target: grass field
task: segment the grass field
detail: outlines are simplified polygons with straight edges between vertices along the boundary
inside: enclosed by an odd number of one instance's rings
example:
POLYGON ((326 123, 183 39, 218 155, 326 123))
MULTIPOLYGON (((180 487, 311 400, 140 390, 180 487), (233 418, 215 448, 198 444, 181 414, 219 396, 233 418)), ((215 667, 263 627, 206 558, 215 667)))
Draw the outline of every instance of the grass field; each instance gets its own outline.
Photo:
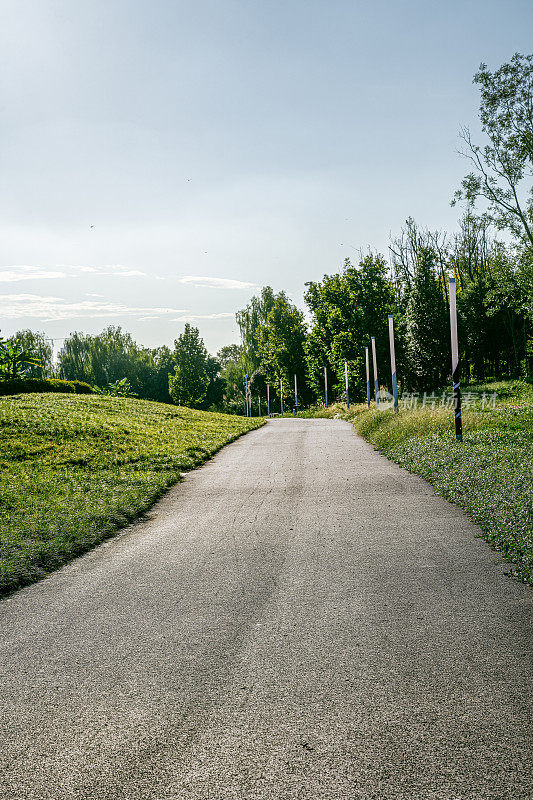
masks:
POLYGON ((0 593, 4 594, 35 580, 97 544, 146 510, 166 488, 180 479, 180 473, 199 465, 224 445, 242 434, 263 424, 263 420, 203 412, 141 400, 83 395, 25 394, 0 398, 0 593))
POLYGON ((463 415, 463 443, 455 442, 452 413, 449 408, 421 406, 413 409, 401 409, 397 415, 390 409, 378 411, 365 405, 351 406, 349 411, 342 405, 316 411, 319 416, 340 416, 352 421, 359 433, 383 453, 403 467, 422 476, 443 496, 466 510, 481 527, 485 539, 513 563, 511 572, 522 581, 533 584, 533 386, 524 382, 495 382, 487 384, 468 387, 469 391, 497 395, 495 408, 465 408, 463 415))

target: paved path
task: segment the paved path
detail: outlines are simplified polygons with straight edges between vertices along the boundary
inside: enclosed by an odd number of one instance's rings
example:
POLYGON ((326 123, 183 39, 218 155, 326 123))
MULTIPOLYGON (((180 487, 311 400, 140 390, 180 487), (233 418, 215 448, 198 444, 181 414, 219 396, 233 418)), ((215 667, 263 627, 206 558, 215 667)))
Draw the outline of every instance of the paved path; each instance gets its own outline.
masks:
POLYGON ((47 579, 1 603, 0 798, 12 800, 216 800, 307 800, 389 800, 519 800, 533 797, 531 678, 531 590, 505 577, 506 565, 476 535, 476 529, 458 509, 433 495, 428 485, 380 457, 342 421, 279 419, 229 446, 169 493, 143 522, 47 579))

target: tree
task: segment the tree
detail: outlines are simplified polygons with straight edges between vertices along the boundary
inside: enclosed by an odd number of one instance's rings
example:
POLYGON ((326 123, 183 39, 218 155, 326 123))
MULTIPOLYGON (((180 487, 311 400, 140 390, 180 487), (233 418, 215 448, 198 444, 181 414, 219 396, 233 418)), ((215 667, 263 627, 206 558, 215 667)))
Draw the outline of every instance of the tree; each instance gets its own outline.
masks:
POLYGON ((25 374, 31 378, 46 378, 51 376, 53 367, 52 363, 53 349, 50 341, 43 332, 34 332, 29 329, 18 331, 9 340, 14 346, 17 341, 21 348, 28 353, 32 353, 34 358, 39 364, 27 364, 25 368, 25 374))
POLYGON ((292 394, 294 375, 297 376, 299 399, 304 402, 309 401, 309 391, 306 384, 306 362, 304 346, 307 334, 303 313, 294 305, 289 302, 284 294, 280 294, 276 298, 265 322, 260 326, 258 341, 261 369, 266 379, 277 385, 281 377, 284 382, 286 395, 292 394))
POLYGON ((15 341, 0 339, 0 378, 7 380, 13 380, 17 378, 23 378, 28 376, 28 370, 32 367, 41 367, 40 362, 37 360, 33 351, 25 349, 19 340, 15 339, 15 341))
POLYGON ((208 383, 205 396, 201 405, 202 409, 209 410, 223 410, 224 392, 226 384, 225 380, 221 375, 221 365, 218 359, 212 356, 208 356, 206 363, 206 371, 208 379, 208 383))
POLYGON ((225 368, 229 362, 238 362, 241 360, 242 352, 241 346, 236 344, 232 344, 221 347, 216 356, 216 359, 220 365, 221 370, 225 368))
POLYGON ((481 87, 480 118, 482 129, 489 141, 482 147, 474 143, 467 127, 460 134, 468 149, 463 153, 472 163, 475 169, 464 178, 452 204, 462 199, 473 205, 480 197, 487 201, 489 216, 499 229, 508 229, 519 239, 526 241, 529 248, 533 247, 533 186, 531 182, 533 175, 533 55, 523 55, 516 53, 509 62, 492 72, 482 63, 473 81, 481 87))
POLYGON ((261 327, 267 320, 268 315, 274 304, 277 297, 281 296, 287 299, 283 291, 277 296, 269 285, 261 289, 260 295, 252 297, 248 305, 236 314, 236 319, 241 335, 241 358, 247 371, 250 375, 256 372, 260 366, 259 343, 259 332, 261 327))
POLYGON ((411 290, 406 314, 407 334, 407 351, 413 382, 417 389, 434 390, 442 386, 449 371, 449 327, 442 285, 437 278, 435 270, 435 254, 430 248, 423 248, 420 252, 411 290))
POLYGON ((174 374, 169 377, 169 392, 175 403, 195 408, 201 404, 205 396, 209 382, 207 370, 207 353, 203 341, 200 337, 198 329, 186 322, 184 331, 175 342, 174 354, 175 366, 174 374))
MULTIPOLYGON (((395 309, 394 287, 388 276, 385 260, 378 254, 370 254, 362 259, 358 267, 353 266, 349 259, 345 259, 343 271, 331 276, 325 275, 322 281, 307 283, 305 299, 312 316, 312 327, 305 345, 309 380, 318 395, 324 397, 323 368, 327 368, 330 397, 344 396, 344 359, 348 362, 350 392, 353 399, 362 399, 366 380, 364 372, 364 348, 370 345, 370 337, 375 335, 378 363, 378 372, 382 380, 387 378, 384 366, 389 360, 387 315, 395 309)), ((402 349, 398 340, 397 347, 399 375, 402 362, 402 349)))

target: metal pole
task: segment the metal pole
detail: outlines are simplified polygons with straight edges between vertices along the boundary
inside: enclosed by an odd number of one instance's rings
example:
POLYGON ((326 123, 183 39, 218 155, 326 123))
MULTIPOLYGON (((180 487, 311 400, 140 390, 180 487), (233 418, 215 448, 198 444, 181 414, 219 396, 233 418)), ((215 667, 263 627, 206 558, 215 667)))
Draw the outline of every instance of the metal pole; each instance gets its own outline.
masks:
POLYGON ((327 409, 328 405, 328 393, 327 372, 327 368, 328 367, 324 366, 324 375, 325 395, 325 406, 327 409))
POLYGON ((395 356, 394 328, 393 315, 388 315, 389 331, 390 354, 392 378, 392 382, 394 406, 395 413, 398 413, 398 401, 397 378, 395 356))
POLYGON ((259 414, 259 418, 261 415, 261 398, 259 394, 258 396, 259 414))
POLYGON ((284 412, 283 399, 283 385, 282 378, 280 378, 280 402, 281 414, 285 413, 284 412))
POLYGON ((270 389, 269 382, 267 382, 267 413, 270 418, 270 389))
POLYGON ((296 412, 298 412, 298 398, 297 381, 297 377, 295 373, 294 376, 294 384, 295 404, 296 412))
POLYGON ((348 370, 347 363, 346 359, 344 363, 345 371, 345 381, 346 395, 346 399, 347 409, 349 409, 349 397, 348 376, 348 370))
POLYGON ((377 361, 376 352, 375 337, 371 337, 372 352, 373 362, 374 382, 375 394, 376 408, 379 408, 379 384, 377 370, 377 361))
POLYGON ((366 373, 366 379, 367 401, 368 407, 370 407, 370 396, 371 398, 370 389, 370 381, 369 358, 369 348, 365 346, 365 351, 366 373))
POLYGON ((247 376, 246 374, 246 378, 243 383, 244 389, 245 409, 245 416, 248 417, 248 403, 247 382, 247 376))
POLYGON ((449 282, 450 324, 451 334, 452 368, 453 393, 454 397, 455 431, 457 441, 462 441, 462 428, 461 399, 459 369, 458 339, 457 328, 456 295, 456 290, 455 277, 450 277, 449 282))

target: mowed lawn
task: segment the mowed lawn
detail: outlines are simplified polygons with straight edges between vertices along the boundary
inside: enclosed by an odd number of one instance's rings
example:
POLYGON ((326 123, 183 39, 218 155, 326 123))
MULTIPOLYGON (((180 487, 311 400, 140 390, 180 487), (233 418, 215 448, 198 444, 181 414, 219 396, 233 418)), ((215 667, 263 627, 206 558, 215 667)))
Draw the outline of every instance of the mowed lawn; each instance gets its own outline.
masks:
POLYGON ((224 445, 246 432, 263 424, 263 420, 197 411, 142 400, 84 395, 47 394, 20 395, 0 398, 0 593, 4 594, 39 578, 100 542, 147 509, 166 488, 180 479, 180 473, 199 465, 224 445))

